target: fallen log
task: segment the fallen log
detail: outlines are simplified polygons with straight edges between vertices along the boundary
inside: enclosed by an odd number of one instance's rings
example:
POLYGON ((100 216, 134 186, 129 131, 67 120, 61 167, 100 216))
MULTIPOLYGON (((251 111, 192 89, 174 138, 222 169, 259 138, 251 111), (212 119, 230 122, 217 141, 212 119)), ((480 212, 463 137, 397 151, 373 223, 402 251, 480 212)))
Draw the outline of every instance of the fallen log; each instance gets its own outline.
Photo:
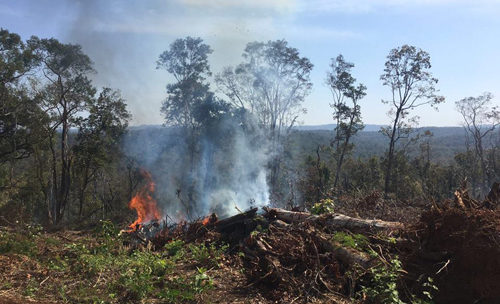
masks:
POLYGON ((353 248, 343 246, 339 243, 334 241, 329 240, 317 234, 314 234, 316 242, 320 243, 323 248, 327 251, 332 253, 334 257, 348 267, 352 267, 358 265, 365 269, 367 269, 373 266, 377 263, 377 259, 363 252, 357 250, 353 248))
POLYGON ((317 222, 321 221, 323 223, 327 226, 336 229, 346 229, 353 230, 360 229, 375 230, 396 229, 400 229, 405 226, 399 222, 393 222, 378 220, 370 220, 351 217, 341 214, 332 213, 319 216, 320 215, 315 215, 305 212, 300 212, 290 211, 278 208, 271 208, 263 207, 269 217, 279 219, 288 223, 297 223, 306 221, 317 222))
POLYGON ((259 208, 253 208, 243 213, 238 214, 215 222, 215 226, 216 230, 220 232, 229 231, 233 230, 235 225, 246 225, 249 219, 253 219, 255 216, 258 209, 259 208))

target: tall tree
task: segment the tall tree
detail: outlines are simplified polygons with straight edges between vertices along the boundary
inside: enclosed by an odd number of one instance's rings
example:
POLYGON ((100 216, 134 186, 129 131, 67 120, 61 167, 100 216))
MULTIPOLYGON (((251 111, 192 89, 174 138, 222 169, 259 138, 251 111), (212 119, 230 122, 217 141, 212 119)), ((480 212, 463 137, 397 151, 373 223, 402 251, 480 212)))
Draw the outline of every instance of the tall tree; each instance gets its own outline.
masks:
POLYGON ((340 174, 345 156, 352 148, 351 139, 356 133, 364 128, 361 118, 361 114, 359 102, 366 94, 366 87, 362 84, 355 85, 356 80, 351 74, 351 70, 355 65, 345 61, 343 55, 339 55, 333 60, 330 65, 331 70, 327 74, 326 82, 333 95, 333 102, 331 106, 333 109, 333 117, 336 123, 335 132, 335 137, 332 143, 334 147, 337 160, 334 184, 334 188, 337 187, 340 174))
POLYGON ((385 178, 384 191, 386 196, 391 190, 390 185, 396 147, 396 143, 401 139, 409 137, 414 125, 418 123, 418 117, 410 117, 411 111, 420 106, 429 105, 435 108, 440 103, 444 102, 444 97, 437 95, 438 91, 435 86, 438 81, 430 72, 431 65, 430 61, 430 57, 428 53, 413 46, 405 45, 398 48, 392 49, 387 57, 384 72, 380 77, 384 84, 390 88, 392 95, 392 99, 381 101, 392 106, 389 114, 392 121, 390 126, 381 129, 381 132, 389 138, 389 148, 387 154, 387 164, 385 172, 385 178))
POLYGON ((55 39, 40 39, 33 37, 27 43, 35 50, 42 63, 40 72, 43 76, 43 81, 41 80, 43 87, 39 92, 38 97, 43 108, 50 117, 51 123, 47 124, 45 131, 49 141, 49 148, 51 152, 51 180, 48 186, 48 214, 52 223, 57 224, 62 220, 69 199, 71 180, 71 167, 73 159, 73 154, 70 147, 69 136, 71 128, 76 126, 78 114, 87 108, 96 92, 87 75, 94 72, 91 61, 88 56, 83 53, 80 45, 64 44, 55 39), (55 147, 58 143, 59 148, 55 147))
POLYGON ((203 113, 208 114, 217 107, 218 102, 205 79, 211 75, 207 57, 214 51, 200 38, 187 37, 175 40, 168 49, 161 54, 157 63, 157 69, 164 69, 172 75, 175 81, 166 85, 167 96, 162 105, 161 111, 165 116, 165 125, 180 126, 184 130, 182 140, 186 142, 187 150, 189 154, 187 167, 189 168, 179 182, 177 196, 186 209, 186 213, 190 216, 192 210, 196 208, 196 186, 195 165, 197 153, 200 148, 198 140, 201 129, 207 118, 203 113))
POLYGON ((157 62, 157 69, 163 68, 174 77, 175 82, 167 84, 167 96, 162 105, 162 111, 165 116, 165 120, 166 124, 182 126, 188 128, 194 128, 197 124, 194 113, 194 108, 205 100, 213 98, 213 93, 209 91, 209 86, 205 81, 206 77, 211 76, 210 68, 208 62, 208 56, 214 51, 200 38, 195 38, 189 37, 175 40, 170 46, 168 50, 164 51, 160 56, 157 62))
POLYGON ((43 112, 41 112, 38 104, 27 94, 27 90, 25 86, 27 76, 32 72, 39 62, 30 47, 26 46, 19 35, 0 28, 0 163, 15 159, 21 159, 29 156, 33 149, 32 145, 39 139, 38 135, 39 124, 43 117, 43 112))
POLYGON ((481 188, 482 192, 487 191, 492 182, 493 182, 494 172, 487 159, 485 151, 485 140, 489 134, 494 134, 494 130, 500 123, 500 109, 496 106, 491 106, 491 101, 493 97, 491 93, 487 92, 477 97, 468 97, 455 102, 457 110, 462 115, 464 123, 464 127, 467 133, 472 139, 475 154, 480 163, 482 176, 482 183, 481 188))
POLYGON ((216 76, 216 80, 220 89, 235 106, 247 109, 257 117, 261 125, 265 127, 272 146, 273 159, 270 164, 270 182, 273 194, 277 190, 280 167, 280 152, 281 136, 288 133, 297 122, 299 115, 305 112, 302 103, 311 90, 310 73, 314 65, 305 57, 301 57, 297 49, 289 46, 286 40, 278 40, 265 42, 252 42, 247 44, 243 54, 244 62, 234 68, 228 67, 221 73, 216 76))
POLYGON ((78 199, 79 201, 78 214, 80 218, 83 213, 83 209, 85 205, 86 192, 90 183, 96 179, 100 170, 112 164, 115 157, 120 151, 120 139, 126 131, 130 115, 126 108, 126 103, 119 93, 108 88, 104 88, 100 93, 88 106, 88 116, 78 120, 78 128, 77 143, 73 148, 75 156, 74 174, 78 180, 78 199))

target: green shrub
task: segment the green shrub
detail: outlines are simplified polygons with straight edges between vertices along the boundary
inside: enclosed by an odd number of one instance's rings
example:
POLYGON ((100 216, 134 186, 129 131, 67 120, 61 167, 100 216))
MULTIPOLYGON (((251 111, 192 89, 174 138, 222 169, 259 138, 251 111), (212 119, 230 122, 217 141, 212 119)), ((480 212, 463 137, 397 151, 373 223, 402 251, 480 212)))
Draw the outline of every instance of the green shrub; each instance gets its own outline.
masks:
POLYGON ((219 261, 222 259, 224 253, 230 245, 223 245, 218 248, 213 242, 208 247, 203 243, 198 245, 190 244, 189 249, 191 253, 192 258, 200 264, 210 266, 217 266, 219 261))
POLYGON ((184 248, 185 242, 181 240, 172 240, 172 241, 166 244, 165 244, 164 248, 169 256, 171 256, 176 260, 183 257, 185 253, 184 248))
POLYGON ((310 208, 310 213, 318 215, 328 213, 333 213, 334 211, 334 201, 331 199, 322 199, 320 202, 316 203, 310 208))
POLYGON ((354 234, 342 232, 336 232, 333 237, 333 240, 339 243, 343 246, 352 248, 360 250, 364 250, 368 248, 369 242, 367 238, 367 237, 361 234, 354 234))
POLYGON ((402 263, 396 258, 391 261, 389 266, 381 265, 370 269, 370 278, 366 281, 361 283, 362 288, 358 295, 362 298, 366 298, 367 303, 396 304, 403 304, 404 302, 400 299, 397 287, 397 283, 399 276, 399 274, 402 270, 402 263))
POLYGON ((162 289, 158 294, 159 297, 166 300, 170 303, 177 303, 185 301, 194 301, 196 294, 200 294, 208 290, 213 288, 213 281, 211 277, 207 275, 207 270, 204 268, 197 268, 197 272, 194 277, 190 278, 179 277, 173 278, 169 280, 167 286, 162 289))
POLYGON ((0 254, 4 254, 11 253, 20 254, 28 256, 34 256, 37 252, 37 248, 34 237, 18 233, 13 233, 0 231, 0 254))
POLYGON ((200 293, 201 293, 212 288, 213 288, 213 282, 212 278, 207 275, 207 269, 203 268, 197 268, 197 272, 198 272, 195 276, 194 280, 193 285, 195 292, 200 293))

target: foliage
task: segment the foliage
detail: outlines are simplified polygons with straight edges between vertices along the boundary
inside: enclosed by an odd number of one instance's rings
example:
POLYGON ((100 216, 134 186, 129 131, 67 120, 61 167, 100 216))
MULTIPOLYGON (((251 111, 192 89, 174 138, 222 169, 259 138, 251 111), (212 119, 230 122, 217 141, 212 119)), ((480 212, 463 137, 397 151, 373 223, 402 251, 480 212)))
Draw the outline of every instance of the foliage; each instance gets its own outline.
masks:
POLYGON ((336 124, 334 131, 335 135, 331 145, 335 149, 334 151, 337 162, 333 187, 337 188, 339 178, 346 154, 350 152, 353 147, 350 141, 355 134, 364 128, 361 118, 361 110, 358 103, 366 94, 366 87, 362 84, 355 85, 356 80, 351 74, 351 70, 355 65, 345 61, 343 55, 338 55, 336 59, 332 59, 330 64, 331 70, 327 74, 326 82, 330 89, 333 95, 333 102, 331 106, 333 109, 333 117, 336 124), (346 100, 350 100, 350 105, 346 100))
MULTIPOLYGON (((187 247, 181 240, 173 241, 166 246, 167 251, 154 252, 146 249, 130 251, 122 245, 122 239, 116 237, 116 228, 110 221, 103 221, 93 234, 78 238, 69 243, 66 237, 60 239, 58 234, 49 236, 34 228, 28 233, 18 233, 0 230, 0 255, 23 255, 30 258, 21 260, 37 266, 28 273, 28 277, 22 288, 23 295, 36 298, 49 290, 52 295, 57 290, 54 301, 105 303, 115 303, 148 301, 148 299, 162 299, 170 303, 193 301, 197 296, 213 288, 214 283, 206 267, 194 267, 194 272, 179 272, 179 265, 189 262, 192 256, 187 256, 187 247), (41 286, 39 277, 31 274, 40 271, 53 277, 41 286), (78 279, 78 285, 60 282, 73 282, 78 279), (47 246, 43 251, 37 248, 47 246)), ((213 246, 194 246, 200 249, 195 257, 212 267, 220 260, 227 246, 217 247, 213 246)), ((14 288, 7 284, 0 284, 0 288, 5 289, 14 288)))
POLYGON ((260 122, 268 128, 273 136, 285 131, 296 123, 298 113, 303 112, 301 105, 313 85, 308 78, 313 66, 307 57, 301 57, 297 49, 288 46, 287 41, 281 40, 264 42, 252 42, 247 44, 243 54, 244 62, 234 68, 226 68, 223 73, 217 75, 216 79, 221 89, 235 106, 247 109, 258 117, 260 122))
POLYGON ((444 97, 437 95, 437 90, 435 86, 438 81, 429 71, 431 67, 430 58, 428 53, 413 46, 404 45, 398 48, 392 49, 387 57, 384 72, 380 77, 384 84, 390 88, 392 94, 392 99, 388 100, 383 100, 383 102, 391 105, 391 109, 389 113, 391 120, 391 125, 381 129, 381 132, 388 137, 389 141, 387 164, 385 172, 385 180, 384 191, 386 194, 394 189, 391 185, 391 177, 393 166, 394 155, 396 151, 396 143, 402 139, 409 139, 414 128, 418 121, 418 117, 409 117, 411 111, 416 108, 427 104, 436 108, 438 104, 444 102, 444 97))
POLYGON ((342 246, 356 249, 361 250, 366 250, 369 243, 367 237, 361 234, 355 234, 343 232, 339 231, 334 234, 333 239, 335 241, 341 244, 342 246))
POLYGON ((320 202, 316 203, 310 208, 310 213, 318 215, 328 213, 333 213, 334 211, 335 204, 333 200, 329 198, 325 198, 327 199, 322 199, 320 202))
MULTIPOLYGON (((391 259, 389 263, 370 268, 368 275, 360 282, 361 288, 357 293, 357 297, 364 300, 364 303, 400 304, 404 304, 402 297, 398 290, 398 283, 401 279, 401 274, 404 273, 401 262, 396 255, 396 258, 391 259)), ((426 277, 425 281, 420 283, 422 291, 420 295, 411 294, 408 296, 412 304, 433 304, 433 293, 437 291, 438 289, 431 277, 426 277)))
POLYGON ((215 243, 210 243, 208 246, 204 243, 197 245, 193 244, 189 244, 188 248, 189 248, 192 258, 197 262, 202 265, 211 266, 217 266, 223 257, 223 253, 228 249, 229 245, 224 245, 217 247, 215 243))
POLYGON ((500 123, 500 109, 496 106, 490 106, 493 97, 491 93, 487 92, 477 97, 468 97, 455 102, 458 112, 462 115, 466 132, 467 144, 473 146, 472 150, 476 159, 480 166, 481 177, 479 181, 473 180, 480 183, 480 190, 483 195, 488 191, 490 186, 495 180, 496 175, 494 162, 488 161, 485 149, 485 143, 490 137, 495 137, 494 131, 500 123))
MULTIPOLYGON (((116 91, 105 87, 96 97, 97 92, 90 78, 94 71, 92 62, 79 45, 61 43, 56 39, 41 39, 34 36, 24 43, 18 35, 2 29, 0 33, 0 126, 0 188, 2 192, 2 203, 17 204, 18 217, 45 223, 58 224, 67 216, 76 216, 80 219, 87 213, 91 215, 101 208, 108 211, 112 208, 105 197, 109 195, 117 199, 117 195, 107 187, 101 191, 97 190, 97 178, 102 180, 118 171, 119 140, 125 131, 129 117, 125 102, 116 91), (87 203, 89 186, 94 183, 92 204, 87 203), (67 204, 71 200, 78 200, 80 204, 67 204), (6 180, 3 172, 11 172, 6 180)), ((102 182, 102 189, 110 183, 102 182)))
POLYGON ((328 191, 328 188, 330 181, 331 170, 328 166, 326 162, 321 160, 320 152, 323 151, 319 145, 316 150, 316 159, 311 156, 306 156, 305 165, 303 176, 298 185, 303 194, 303 198, 302 198, 307 206, 315 202, 318 202, 324 198, 328 191))
POLYGON ((0 165, 10 160, 16 160, 29 157, 33 152, 34 146, 40 139, 38 131, 40 127, 40 120, 47 118, 39 108, 37 103, 27 92, 25 84, 27 77, 36 67, 39 63, 39 59, 33 54, 33 49, 22 41, 20 36, 0 28, 0 146, 0 165))
POLYGON ((204 83, 205 78, 211 75, 210 68, 208 62, 208 55, 212 53, 212 49, 199 38, 188 37, 181 39, 177 39, 170 45, 169 50, 164 51, 160 56, 157 62, 157 69, 162 68, 174 76, 176 82, 167 85, 167 97, 164 102, 161 109, 165 116, 165 120, 167 124, 173 124, 185 127, 194 127, 197 123, 194 113, 196 107, 205 102, 209 102, 215 97, 209 90, 209 86, 204 83))
POLYGON ((0 231, 0 254, 10 254, 8 253, 16 254, 20 254, 24 255, 31 256, 37 253, 37 249, 36 245, 34 241, 34 235, 30 235, 18 233, 11 233, 4 231, 0 231))
POLYGON ((271 152, 273 156, 268 165, 269 169, 269 181, 271 188, 271 195, 273 200, 280 196, 279 190, 279 176, 282 164, 282 135, 287 135, 297 123, 300 114, 306 113, 302 105, 306 96, 310 93, 312 86, 310 75, 313 65, 307 57, 301 57, 298 49, 288 46, 286 39, 266 42, 254 42, 248 43, 243 53, 244 61, 235 67, 229 67, 215 77, 220 90, 228 97, 230 102, 237 108, 245 109, 256 117, 259 123, 263 127, 270 142, 271 152))
POLYGON ((367 300, 367 303, 399 304, 405 303, 400 299, 400 295, 397 288, 397 283, 399 275, 402 270, 402 264, 396 257, 390 261, 390 265, 383 265, 371 268, 370 271, 370 277, 368 282, 361 282, 362 286, 358 296, 367 300))
POLYGON ((168 255, 172 256, 183 255, 183 248, 185 244, 184 241, 180 240, 173 240, 164 245, 164 247, 168 255))

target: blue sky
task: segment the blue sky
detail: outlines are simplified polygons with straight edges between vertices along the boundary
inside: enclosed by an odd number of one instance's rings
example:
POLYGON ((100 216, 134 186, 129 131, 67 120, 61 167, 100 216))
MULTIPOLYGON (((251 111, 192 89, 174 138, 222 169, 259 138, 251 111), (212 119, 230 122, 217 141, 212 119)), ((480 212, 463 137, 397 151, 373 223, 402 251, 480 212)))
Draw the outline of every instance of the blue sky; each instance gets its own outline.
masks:
POLYGON ((354 76, 368 87, 368 94, 362 102, 362 113, 365 123, 378 124, 389 123, 386 114, 389 108, 381 103, 381 99, 388 97, 390 92, 379 80, 387 54, 392 48, 405 44, 411 44, 430 52, 433 73, 439 80, 438 88, 446 98, 446 103, 440 106, 438 112, 426 107, 418 109, 414 113, 420 116, 420 125, 447 126, 460 124, 461 119, 454 107, 455 100, 489 91, 495 95, 493 103, 500 104, 500 0, 454 1, 450 0, 260 0, 94 0, 0 0, 0 26, 27 38, 32 35, 57 38, 64 42, 81 44, 86 52, 93 60, 98 73, 94 77, 97 84, 120 89, 127 100, 133 116, 133 124, 160 124, 162 120, 159 108, 165 93, 165 84, 171 80, 167 72, 155 69, 155 61, 174 39, 188 35, 201 37, 215 50, 210 59, 213 73, 217 73, 225 66, 239 63, 244 46, 249 41, 264 41, 285 38, 315 65, 311 77, 315 87, 303 105, 309 110, 301 119, 306 125, 331 123, 330 92, 323 83, 330 59, 341 53, 357 66, 353 69, 354 76))

